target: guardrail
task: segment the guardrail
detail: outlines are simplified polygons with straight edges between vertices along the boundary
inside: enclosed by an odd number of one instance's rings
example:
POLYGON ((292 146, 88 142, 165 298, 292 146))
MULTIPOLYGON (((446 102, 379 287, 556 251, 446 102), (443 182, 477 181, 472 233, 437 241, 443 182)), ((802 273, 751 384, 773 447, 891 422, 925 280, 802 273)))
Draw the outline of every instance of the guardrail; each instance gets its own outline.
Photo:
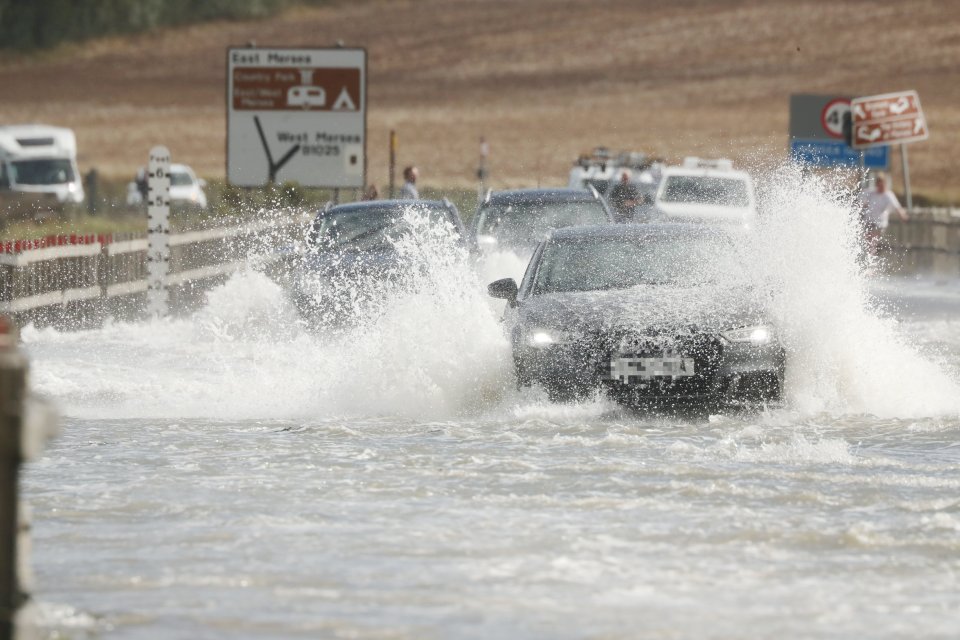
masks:
POLYGON ((889 250, 886 256, 891 269, 901 273, 928 273, 947 276, 960 277, 960 208, 914 208, 907 223, 892 215, 886 238, 889 245, 889 250))
MULTIPOLYGON (((64 321, 82 325, 99 323, 106 317, 136 317, 142 313, 148 285, 147 236, 146 232, 139 234, 117 234, 54 236, 35 240, 3 243, 0 247, 0 312, 13 316, 18 323, 57 324, 64 321)), ((255 253, 267 265, 284 258, 283 248, 301 235, 306 221, 298 216, 285 220, 246 224, 235 227, 210 229, 169 235, 170 261, 165 283, 170 293, 172 308, 188 308, 201 299, 206 287, 200 283, 213 283, 242 268, 255 253)))

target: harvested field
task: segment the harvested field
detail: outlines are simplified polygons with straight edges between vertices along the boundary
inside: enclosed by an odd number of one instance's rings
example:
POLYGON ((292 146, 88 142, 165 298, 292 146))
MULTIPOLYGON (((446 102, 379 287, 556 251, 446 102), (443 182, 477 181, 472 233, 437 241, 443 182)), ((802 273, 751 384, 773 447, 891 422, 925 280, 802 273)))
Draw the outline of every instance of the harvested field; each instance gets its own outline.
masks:
POLYGON ((935 198, 960 200, 960 185, 952 172, 960 163, 960 3, 920 0, 825 2, 818 0, 705 0, 577 2, 565 1, 369 0, 296 10, 259 22, 221 22, 73 45, 33 57, 6 56, 0 60, 0 121, 38 121, 73 127, 79 136, 82 170, 94 166, 107 176, 126 177, 143 161, 151 144, 166 143, 175 156, 209 177, 223 176, 225 137, 225 48, 254 41, 261 46, 328 46, 338 41, 367 48, 369 57, 369 180, 382 186, 387 180, 387 140, 392 127, 399 135, 400 164, 418 163, 426 186, 466 186, 473 183, 480 135, 492 145, 489 164, 493 186, 564 183, 572 158, 596 145, 643 150, 677 161, 685 155, 728 155, 742 161, 782 157, 787 145, 788 103, 790 93, 841 93, 860 95, 907 89, 919 91, 929 122, 930 140, 910 146, 914 189, 935 198))

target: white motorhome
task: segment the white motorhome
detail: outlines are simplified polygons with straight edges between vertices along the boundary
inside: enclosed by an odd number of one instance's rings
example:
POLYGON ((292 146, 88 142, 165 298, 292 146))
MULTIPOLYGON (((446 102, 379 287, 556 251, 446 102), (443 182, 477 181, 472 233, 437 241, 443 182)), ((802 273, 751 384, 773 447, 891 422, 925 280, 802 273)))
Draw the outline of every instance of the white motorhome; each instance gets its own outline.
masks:
POLYGON ((0 189, 28 194, 54 195, 59 203, 81 203, 85 197, 76 159, 77 148, 75 134, 71 129, 42 125, 11 125, 0 127, 0 189))

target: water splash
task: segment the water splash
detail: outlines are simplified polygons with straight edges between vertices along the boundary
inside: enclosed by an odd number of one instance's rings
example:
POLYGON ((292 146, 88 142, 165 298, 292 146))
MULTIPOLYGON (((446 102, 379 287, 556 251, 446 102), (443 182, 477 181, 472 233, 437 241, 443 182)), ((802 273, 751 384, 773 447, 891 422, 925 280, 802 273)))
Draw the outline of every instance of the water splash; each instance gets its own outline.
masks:
POLYGON ((879 266, 862 252, 853 192, 838 186, 835 177, 805 173, 796 165, 785 165, 766 172, 762 204, 765 214, 754 250, 754 259, 761 281, 773 291, 770 307, 776 318, 789 355, 786 390, 789 403, 803 412, 863 413, 905 417, 960 412, 960 386, 932 362, 924 358, 895 331, 896 321, 869 294, 870 273, 879 266))
MULTIPOLYGON (((307 331, 283 286, 250 267, 208 294, 206 306, 188 318, 109 324, 95 331, 67 332, 26 327, 22 339, 33 357, 33 378, 37 388, 60 401, 64 413, 101 418, 146 417, 242 419, 390 415, 429 419, 484 412, 516 417, 546 411, 544 398, 514 391, 510 348, 499 320, 499 308, 483 291, 493 277, 520 276, 521 261, 515 256, 495 256, 476 268, 447 232, 430 230, 411 218, 415 233, 397 239, 396 248, 412 266, 398 275, 404 286, 379 290, 376 307, 362 312, 353 326, 341 332, 307 331)), ((827 176, 807 175, 791 165, 766 170, 761 178, 764 221, 747 248, 758 284, 773 291, 766 303, 789 353, 786 392, 790 414, 863 414, 904 418, 960 414, 960 387, 945 369, 919 352, 888 312, 873 300, 851 208, 854 196, 827 176)), ((603 402, 587 413, 606 412, 603 402)))
MULTIPOLYGON (((139 323, 109 323, 100 330, 65 333, 28 327, 23 332, 24 342, 35 358, 35 379, 40 389, 62 401, 68 413, 97 417, 145 417, 250 419, 377 415, 399 415, 423 418, 460 415, 494 403, 512 384, 509 349, 496 314, 490 309, 471 263, 448 229, 439 228, 413 216, 408 221, 414 231, 396 240, 396 250, 405 258, 397 286, 379 289, 375 308, 369 307, 344 331, 307 331, 283 286, 259 272, 248 268, 208 293, 206 306, 189 318, 155 320, 139 323)), ((361 289, 373 282, 351 284, 361 289)))

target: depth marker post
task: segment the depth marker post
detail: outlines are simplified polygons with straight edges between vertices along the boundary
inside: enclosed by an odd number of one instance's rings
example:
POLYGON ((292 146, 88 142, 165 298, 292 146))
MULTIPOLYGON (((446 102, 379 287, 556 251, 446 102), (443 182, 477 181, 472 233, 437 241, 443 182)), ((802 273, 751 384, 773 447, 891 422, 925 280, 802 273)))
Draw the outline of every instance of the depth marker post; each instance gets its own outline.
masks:
POLYGON ((149 155, 148 176, 148 240, 147 263, 148 275, 147 308, 148 315, 155 317, 167 316, 168 311, 168 293, 165 280, 169 270, 170 253, 169 248, 170 176, 170 152, 165 146, 157 146, 152 148, 149 155))

